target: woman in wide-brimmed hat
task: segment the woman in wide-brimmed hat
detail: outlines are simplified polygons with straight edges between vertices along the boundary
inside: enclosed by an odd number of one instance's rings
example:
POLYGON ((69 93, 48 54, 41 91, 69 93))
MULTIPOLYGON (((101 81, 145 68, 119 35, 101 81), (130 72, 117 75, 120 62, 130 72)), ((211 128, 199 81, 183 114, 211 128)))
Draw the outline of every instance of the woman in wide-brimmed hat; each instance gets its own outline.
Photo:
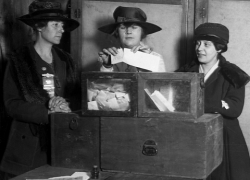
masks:
POLYGON ((31 3, 29 7, 29 14, 23 16, 17 19, 33 28, 36 38, 36 40, 14 51, 10 56, 9 61, 4 80, 4 101, 7 112, 13 119, 7 147, 1 162, 1 170, 14 175, 18 175, 32 169, 48 163, 50 157, 48 153, 50 149, 48 124, 49 120, 49 114, 56 112, 70 112, 75 108, 74 97, 78 79, 75 70, 75 66, 70 55, 64 51, 54 46, 60 43, 64 31, 71 31, 80 26, 78 22, 65 16, 61 8, 61 3, 47 0, 36 0, 31 3))
POLYGON ((222 115, 224 119, 223 124, 224 131, 223 138, 224 143, 223 150, 223 158, 222 162, 217 169, 213 171, 208 180, 246 180, 250 179, 250 160, 247 146, 239 124, 238 118, 242 111, 244 105, 245 93, 245 85, 249 82, 250 78, 246 73, 237 66, 227 61, 221 54, 228 49, 227 45, 229 41, 229 31, 227 27, 221 24, 215 23, 204 23, 196 28, 194 36, 196 45, 195 47, 197 58, 198 59, 179 69, 178 71, 204 73, 205 77, 205 100, 204 98, 205 106, 205 113, 218 113, 222 115))
POLYGON ((115 22, 113 23, 99 28, 99 30, 103 32, 114 36, 119 41, 120 47, 112 47, 105 49, 99 53, 99 60, 102 64, 101 71, 122 71, 133 72, 144 71, 143 69, 128 65, 122 62, 117 64, 112 65, 110 55, 116 56, 118 52, 118 48, 129 48, 135 53, 138 51, 140 51, 154 55, 160 57, 160 64, 159 68, 157 72, 165 72, 165 67, 164 62, 161 55, 157 53, 152 51, 149 47, 145 45, 142 41, 147 35, 160 31, 161 29, 160 27, 154 24, 147 22, 147 17, 144 11, 139 8, 133 7, 123 7, 119 6, 114 11, 113 15, 115 22))

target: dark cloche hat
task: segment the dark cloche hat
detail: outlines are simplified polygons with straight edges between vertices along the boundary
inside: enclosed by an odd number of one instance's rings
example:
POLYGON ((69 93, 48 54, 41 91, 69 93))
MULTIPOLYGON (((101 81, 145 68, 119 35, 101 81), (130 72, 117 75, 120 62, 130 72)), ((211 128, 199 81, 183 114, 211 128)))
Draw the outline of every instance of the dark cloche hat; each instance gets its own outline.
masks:
POLYGON ((99 28, 97 29, 105 33, 112 34, 115 30, 117 26, 118 25, 122 23, 136 23, 143 27, 146 32, 146 34, 151 34, 161 30, 162 29, 158 26, 154 24, 147 22, 146 23, 147 17, 144 11, 143 12, 140 8, 130 7, 124 7, 120 6, 116 8, 113 14, 114 20, 115 18, 115 23, 110 24, 99 28))
POLYGON ((65 31, 71 31, 78 27, 79 26, 79 22, 73 19, 68 18, 64 13, 63 15, 63 11, 61 8, 61 4, 62 3, 49 0, 34 0, 29 6, 29 14, 19 17, 18 20, 19 20, 30 26, 32 26, 39 21, 44 20, 52 20, 50 21, 56 20, 63 21, 64 23, 64 27, 65 31))
POLYGON ((199 25, 195 30, 194 35, 194 39, 197 40, 207 40, 216 42, 222 44, 227 45, 229 41, 229 31, 227 27, 221 24, 217 23, 206 23, 199 25))

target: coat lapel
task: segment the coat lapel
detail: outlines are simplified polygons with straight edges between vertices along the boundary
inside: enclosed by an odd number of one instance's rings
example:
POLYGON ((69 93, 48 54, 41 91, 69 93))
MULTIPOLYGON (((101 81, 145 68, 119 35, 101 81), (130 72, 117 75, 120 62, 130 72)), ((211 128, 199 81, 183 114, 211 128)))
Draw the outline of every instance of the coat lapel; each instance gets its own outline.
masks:
POLYGON ((205 86, 208 86, 215 81, 218 77, 219 72, 220 68, 219 66, 211 75, 207 80, 205 83, 205 86))
POLYGON ((64 84, 61 83, 65 82, 66 78, 66 64, 65 62, 60 60, 56 53, 53 51, 52 50, 53 54, 54 66, 55 75, 54 79, 55 77, 55 91, 56 95, 60 96, 64 96, 63 95, 64 84))

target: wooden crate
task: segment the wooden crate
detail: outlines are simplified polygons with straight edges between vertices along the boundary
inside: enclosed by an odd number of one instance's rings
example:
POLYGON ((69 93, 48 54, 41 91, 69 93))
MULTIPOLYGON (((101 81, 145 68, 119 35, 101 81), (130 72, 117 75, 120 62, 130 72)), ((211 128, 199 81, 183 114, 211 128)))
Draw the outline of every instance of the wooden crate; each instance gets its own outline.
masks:
POLYGON ((156 117, 179 118, 184 118, 182 119, 191 118, 195 119, 204 114, 204 75, 200 73, 139 73, 138 76, 138 117, 156 117))
POLYGON ((107 116, 136 117, 137 115, 137 101, 138 97, 137 92, 138 87, 137 78, 137 73, 122 73, 116 72, 118 73, 100 72, 82 72, 82 116, 107 116), (126 103, 120 103, 120 101, 123 97, 126 101, 122 101, 126 103), (118 101, 116 96, 120 96, 118 101), (127 96, 125 98, 121 94, 127 96), (98 102, 97 98, 100 97, 98 102), (121 104, 122 108, 119 108, 121 104), (117 103, 119 100, 119 104, 117 103))
POLYGON ((86 170, 91 170, 94 164, 99 166, 99 123, 100 119, 97 117, 82 117, 81 115, 73 113, 55 113, 51 115, 51 165, 56 167, 75 168, 86 170))
POLYGON ((201 179, 205 178, 222 162, 223 146, 223 138, 222 134, 223 128, 223 120, 221 116, 217 114, 205 114, 195 121, 192 119, 178 119, 156 118, 108 117, 101 118, 101 167, 103 171, 126 172, 142 174, 188 178, 201 179))

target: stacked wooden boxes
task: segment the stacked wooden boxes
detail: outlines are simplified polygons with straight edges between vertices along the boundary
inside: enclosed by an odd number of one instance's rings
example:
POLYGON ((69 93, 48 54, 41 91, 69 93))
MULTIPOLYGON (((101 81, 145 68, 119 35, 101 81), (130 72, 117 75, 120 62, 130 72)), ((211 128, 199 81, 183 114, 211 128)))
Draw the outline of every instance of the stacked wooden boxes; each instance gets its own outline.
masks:
POLYGON ((100 150, 99 155, 100 167, 103 171, 120 172, 161 176, 192 178, 197 179, 202 179, 208 176, 220 163, 222 159, 222 117, 217 114, 204 114, 204 91, 203 74, 195 73, 117 73, 87 72, 82 74, 82 116, 89 117, 100 117, 100 135, 99 144, 100 150), (108 93, 107 98, 100 97, 95 98, 98 93, 106 95, 108 93), (111 100, 115 97, 117 101, 111 100), (130 103, 122 99, 125 98, 130 103), (111 104, 108 102, 116 102, 111 104))

